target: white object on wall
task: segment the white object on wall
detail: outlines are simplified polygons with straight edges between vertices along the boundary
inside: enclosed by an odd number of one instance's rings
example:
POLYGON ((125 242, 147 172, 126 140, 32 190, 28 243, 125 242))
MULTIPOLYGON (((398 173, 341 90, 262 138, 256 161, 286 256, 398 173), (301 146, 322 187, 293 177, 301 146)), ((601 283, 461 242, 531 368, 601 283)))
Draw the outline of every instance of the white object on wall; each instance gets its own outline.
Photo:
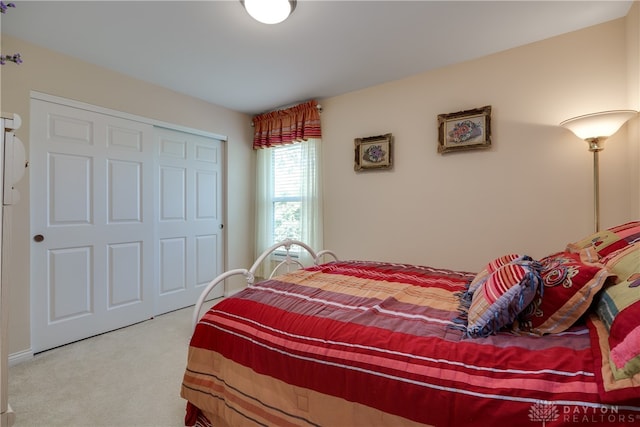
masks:
POLYGON ((20 199, 20 195, 19 191, 15 189, 15 185, 24 175, 27 164, 24 146, 18 137, 14 135, 14 130, 20 128, 21 124, 21 120, 20 116, 16 114, 10 115, 3 114, 5 125, 4 157, 3 198, 3 205, 11 205, 17 203, 20 199), (6 117, 11 115, 11 118, 6 117))
MULTIPOLYGON (((3 205, 0 209, 0 279, 4 279, 2 272, 4 258, 2 252, 4 241, 9 238, 7 227, 4 227, 5 210, 4 205, 9 205, 19 202, 19 193, 13 186, 22 178, 26 166, 25 157, 25 151, 21 141, 14 135, 14 131, 21 126, 21 118, 16 114, 3 114, 0 118, 2 129, 0 133, 0 186, 3 192, 3 205)), ((8 403, 8 332, 9 310, 8 291, 9 287, 5 280, 0 280, 0 409, 0 427, 11 427, 15 421, 15 414, 8 403)))

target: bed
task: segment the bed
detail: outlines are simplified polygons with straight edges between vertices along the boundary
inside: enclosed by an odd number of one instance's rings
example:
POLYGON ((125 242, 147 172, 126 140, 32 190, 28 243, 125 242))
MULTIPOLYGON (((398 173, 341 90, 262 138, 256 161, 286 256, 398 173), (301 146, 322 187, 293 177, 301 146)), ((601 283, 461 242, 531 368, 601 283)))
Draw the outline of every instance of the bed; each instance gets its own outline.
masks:
POLYGON ((301 242, 287 241, 268 249, 251 268, 232 270, 212 281, 194 309, 194 325, 181 392, 186 402, 185 425, 218 426, 476 426, 516 425, 561 426, 591 425, 621 426, 640 425, 640 220, 595 233, 537 261, 523 254, 509 254, 490 260, 481 272, 464 272, 426 266, 356 260, 341 261, 331 252, 316 252, 301 242), (249 286, 200 314, 207 292, 236 273, 246 276, 249 286), (283 248, 285 269, 279 267, 266 280, 255 280, 256 266, 283 248), (304 267, 288 250, 296 244, 309 253, 314 265, 304 267))

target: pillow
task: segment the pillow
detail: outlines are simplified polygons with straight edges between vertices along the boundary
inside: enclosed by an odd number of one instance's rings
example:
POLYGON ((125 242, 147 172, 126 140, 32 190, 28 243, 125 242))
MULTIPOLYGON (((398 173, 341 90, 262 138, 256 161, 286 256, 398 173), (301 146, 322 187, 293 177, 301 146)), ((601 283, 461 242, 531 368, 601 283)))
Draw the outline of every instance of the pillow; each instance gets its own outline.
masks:
POLYGON ((630 378, 637 374, 640 374, 640 324, 632 328, 619 327, 619 319, 625 318, 632 323, 637 324, 638 315, 640 315, 640 302, 636 302, 634 310, 625 310, 622 315, 617 317, 611 330, 615 332, 618 328, 626 335, 622 336, 609 334, 610 359, 612 363, 612 371, 615 379, 630 378), (629 328, 629 332, 625 331, 629 328))
POLYGON ((514 325, 514 330, 540 335, 562 332, 569 328, 585 313, 592 303, 597 292, 601 290, 607 279, 612 275, 606 267, 599 263, 593 263, 585 259, 588 254, 588 249, 581 253, 561 252, 548 256, 540 261, 541 268, 542 286, 526 309, 522 311, 514 325))
POLYGON ((612 363, 612 368, 615 378, 629 378, 634 375, 640 373, 640 241, 614 253, 602 260, 612 272, 617 275, 616 283, 604 290, 598 301, 597 308, 597 313, 609 334, 608 340, 611 351, 610 359, 612 363))
POLYGON ((520 311, 530 303, 540 285, 540 276, 535 262, 522 259, 517 259, 500 267, 489 275, 473 294, 467 315, 467 335, 471 337, 483 337, 497 332, 502 328, 512 323, 520 311))
POLYGON ((621 249, 636 242, 640 241, 640 221, 634 221, 604 230, 595 233, 577 242, 567 245, 566 251, 579 253, 583 249, 593 246, 601 257, 621 249))
POLYGON ((519 259, 530 260, 533 258, 523 255, 512 253, 494 259, 487 264, 484 269, 479 272, 467 286, 466 291, 457 293, 456 294, 460 302, 460 315, 454 321, 456 329, 459 329, 466 333, 468 320, 468 312, 472 299, 474 293, 487 279, 490 275, 502 266, 519 259))
POLYGON ((609 334, 600 318, 594 313, 590 313, 587 319, 587 324, 590 331, 591 347, 594 358, 595 375, 599 393, 603 403, 609 403, 618 405, 624 402, 635 403, 637 404, 640 393, 640 372, 626 378, 621 378, 614 372, 615 368, 613 363, 610 359, 610 350, 608 341, 609 334))
POLYGON ((504 255, 493 260, 488 263, 483 270, 478 273, 471 282, 468 289, 468 294, 471 296, 480 285, 485 282, 489 275, 494 272, 501 267, 515 260, 520 259, 532 260, 529 256, 512 253, 514 254, 510 254, 504 255))

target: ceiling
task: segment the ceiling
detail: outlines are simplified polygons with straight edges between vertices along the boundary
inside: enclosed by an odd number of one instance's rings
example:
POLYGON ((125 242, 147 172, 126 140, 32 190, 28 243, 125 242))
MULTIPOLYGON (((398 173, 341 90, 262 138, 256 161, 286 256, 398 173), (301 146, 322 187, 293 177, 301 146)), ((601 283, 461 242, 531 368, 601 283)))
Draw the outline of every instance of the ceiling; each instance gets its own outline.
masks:
POLYGON ((2 32, 38 45, 237 111, 254 114, 314 98, 319 100, 457 63, 622 17, 628 13, 633 0, 507 1, 374 1, 300 0, 289 19, 277 26, 257 23, 245 12, 239 0, 195 1, 13 1, 17 5, 2 16, 2 32))

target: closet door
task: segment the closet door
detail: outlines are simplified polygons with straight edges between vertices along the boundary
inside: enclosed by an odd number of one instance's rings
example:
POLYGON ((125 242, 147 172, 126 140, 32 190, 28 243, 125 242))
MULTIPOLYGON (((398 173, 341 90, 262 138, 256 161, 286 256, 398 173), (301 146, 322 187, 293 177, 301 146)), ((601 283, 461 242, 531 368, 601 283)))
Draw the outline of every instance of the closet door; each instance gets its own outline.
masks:
MULTIPOLYGON (((155 313, 159 314, 194 304, 205 286, 223 271, 222 172, 223 168, 222 141, 198 135, 166 129, 156 128, 157 167, 156 172, 157 197, 156 255, 157 259, 156 270, 158 278, 155 289, 155 313)), ((210 297, 223 296, 223 290, 220 286, 210 297)))
MULTIPOLYGON (((157 315, 194 304, 203 288, 223 270, 223 141, 207 134, 172 130, 145 119, 70 101, 32 98, 30 147, 31 205, 31 241, 32 351, 38 352, 145 320, 157 315)), ((222 296, 224 290, 220 289, 210 297, 222 296)))
POLYGON ((37 352, 148 319, 153 316, 154 255, 153 126, 140 122, 32 98, 30 142, 31 204, 31 245, 32 349, 37 352))

